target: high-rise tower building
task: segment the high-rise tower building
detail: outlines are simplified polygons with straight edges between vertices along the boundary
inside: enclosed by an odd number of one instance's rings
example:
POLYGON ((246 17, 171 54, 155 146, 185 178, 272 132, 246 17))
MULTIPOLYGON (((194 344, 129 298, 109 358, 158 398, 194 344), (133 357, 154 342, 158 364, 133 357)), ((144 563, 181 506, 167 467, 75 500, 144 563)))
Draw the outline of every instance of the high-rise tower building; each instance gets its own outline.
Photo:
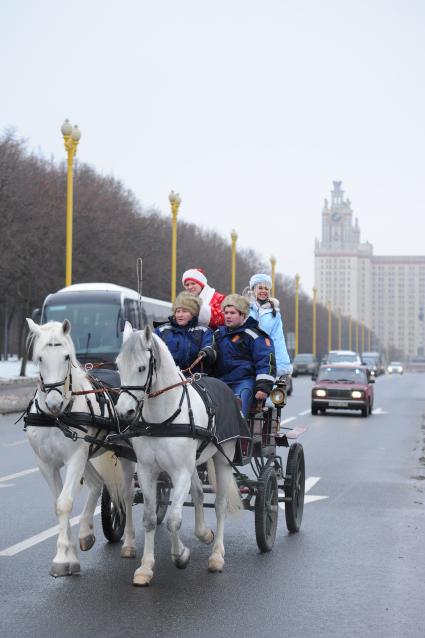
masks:
POLYGON ((315 283, 318 301, 326 306, 330 301, 333 312, 349 317, 372 330, 386 349, 398 349, 407 356, 425 354, 425 256, 387 256, 381 257, 373 255, 373 246, 368 242, 361 242, 358 218, 354 219, 350 199, 344 199, 344 192, 341 188, 342 182, 334 181, 330 203, 326 198, 322 212, 322 239, 315 242, 315 283))

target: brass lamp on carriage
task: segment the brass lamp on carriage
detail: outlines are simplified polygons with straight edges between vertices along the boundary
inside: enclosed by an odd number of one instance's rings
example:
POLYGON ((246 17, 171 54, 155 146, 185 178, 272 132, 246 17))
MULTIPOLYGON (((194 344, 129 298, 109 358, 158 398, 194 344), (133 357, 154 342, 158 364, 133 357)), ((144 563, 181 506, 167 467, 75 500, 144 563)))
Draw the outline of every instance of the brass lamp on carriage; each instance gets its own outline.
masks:
POLYGON ((280 430, 280 417, 282 408, 286 405, 286 392, 287 386, 286 381, 284 377, 281 377, 276 380, 275 386, 272 390, 270 394, 270 398, 277 410, 277 432, 281 431, 280 430))

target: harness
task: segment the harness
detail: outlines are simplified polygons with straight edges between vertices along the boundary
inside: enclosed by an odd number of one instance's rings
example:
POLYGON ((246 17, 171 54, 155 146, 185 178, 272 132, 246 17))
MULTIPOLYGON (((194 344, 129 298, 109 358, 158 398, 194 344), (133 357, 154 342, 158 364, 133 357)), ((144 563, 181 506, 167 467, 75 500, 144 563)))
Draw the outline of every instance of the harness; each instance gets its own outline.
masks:
POLYGON ((197 450, 196 458, 198 459, 209 443, 213 443, 233 466, 231 461, 225 454, 219 442, 215 439, 214 424, 215 411, 213 402, 207 390, 196 382, 200 379, 200 374, 193 374, 192 369, 203 357, 198 357, 189 368, 181 372, 189 372, 191 376, 155 392, 151 392, 153 376, 157 368, 155 358, 151 349, 149 349, 150 354, 148 374, 145 384, 140 386, 122 386, 121 392, 129 394, 136 402, 137 406, 135 416, 124 432, 109 434, 105 440, 107 444, 117 439, 124 440, 142 436, 161 437, 189 437, 202 440, 197 450), (144 398, 140 400, 134 395, 132 391, 143 391, 148 398, 155 398, 168 391, 181 386, 182 391, 177 409, 165 420, 161 422, 147 422, 143 415, 144 398), (188 384, 194 388, 202 399, 208 416, 208 423, 207 428, 197 426, 195 422, 188 389, 188 384), (188 407, 189 423, 174 423, 175 419, 180 415, 185 399, 188 407))
MULTIPOLYGON (((82 439, 90 443, 89 454, 90 459, 99 450, 108 433, 119 431, 119 421, 112 400, 109 396, 109 390, 94 378, 88 377, 93 389, 81 391, 72 391, 72 375, 70 362, 67 375, 64 380, 58 382, 46 384, 40 373, 40 390, 46 394, 52 391, 56 391, 66 398, 71 394, 71 399, 64 410, 56 417, 46 412, 41 408, 35 395, 23 413, 16 422, 17 423, 24 418, 24 432, 28 426, 43 427, 57 427, 65 437, 75 441, 82 439), (94 393, 100 409, 100 415, 95 414, 92 403, 86 395, 86 402, 90 412, 72 412, 73 396, 90 394, 94 393), (97 429, 94 437, 88 435, 90 426, 97 429), (79 436, 75 430, 82 432, 86 436, 79 436), (33 404, 37 412, 30 412, 33 404), (64 385, 64 394, 59 388, 64 385), (104 437, 99 439, 103 431, 104 437), (104 415, 107 408, 107 416, 104 415)), ((135 460, 134 453, 129 447, 131 460, 135 460)), ((111 451, 118 452, 117 446, 111 451)), ((124 453, 120 455, 129 457, 124 453)))

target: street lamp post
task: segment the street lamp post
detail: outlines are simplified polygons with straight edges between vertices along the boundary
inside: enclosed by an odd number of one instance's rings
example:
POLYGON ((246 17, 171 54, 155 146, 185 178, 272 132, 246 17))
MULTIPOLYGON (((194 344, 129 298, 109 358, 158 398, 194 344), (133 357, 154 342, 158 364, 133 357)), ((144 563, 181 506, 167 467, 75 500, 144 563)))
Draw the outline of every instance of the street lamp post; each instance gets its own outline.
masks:
POLYGON ((370 327, 368 330, 368 351, 371 351, 371 333, 372 331, 370 327))
POLYGON ((349 321, 349 344, 348 349, 351 350, 352 350, 352 318, 350 314, 349 321))
POLYGON ((341 311, 342 310, 338 309, 338 349, 341 350, 342 348, 342 326, 341 311))
POLYGON ((332 351, 332 312, 331 301, 328 301, 328 351, 332 351))
POLYGON ((72 283, 72 262, 73 240, 73 161, 81 135, 79 128, 75 124, 73 127, 67 118, 62 125, 61 130, 64 140, 64 144, 67 155, 67 193, 66 216, 66 261, 65 286, 70 286, 72 283))
POLYGON ((181 203, 181 199, 178 193, 176 193, 172 190, 169 195, 169 199, 171 207, 172 215, 172 238, 171 271, 171 301, 174 302, 176 295, 176 275, 177 277, 176 268, 177 242, 177 218, 179 207, 181 203))
POLYGON ((297 355, 299 350, 299 286, 300 278, 299 274, 296 274, 295 279, 295 355, 297 355))
POLYGON ((360 351, 359 350, 359 324, 358 320, 356 320, 355 337, 356 348, 356 352, 360 351))
POLYGON ((236 244, 238 236, 234 228, 231 232, 232 251, 231 256, 231 292, 234 293, 236 292, 236 244))
POLYGON ((272 297, 275 297, 275 276, 276 262, 276 258, 273 256, 270 257, 271 269, 271 278, 272 284, 271 293, 272 297))
POLYGON ((361 352, 364 352, 365 350, 365 325, 364 321, 362 321, 361 328, 361 352))
POLYGON ((316 356, 316 313, 317 293, 317 289, 313 287, 313 318, 312 339, 312 351, 314 356, 316 356))

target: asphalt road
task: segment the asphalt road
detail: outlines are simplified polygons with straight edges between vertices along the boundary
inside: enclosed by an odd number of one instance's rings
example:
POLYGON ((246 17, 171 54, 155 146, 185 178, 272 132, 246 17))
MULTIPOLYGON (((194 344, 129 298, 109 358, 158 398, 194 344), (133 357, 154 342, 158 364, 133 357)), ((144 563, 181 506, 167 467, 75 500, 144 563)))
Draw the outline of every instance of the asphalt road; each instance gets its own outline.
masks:
MULTIPOLYGON (((48 574, 55 547, 55 535, 35 544, 32 537, 56 525, 50 494, 38 470, 21 424, 13 425, 15 415, 0 416, 0 634, 2 638, 83 637, 220 637, 235 636, 247 638, 274 634, 293 638, 346 637, 424 638, 425 632, 424 606, 425 474, 425 374, 380 377, 375 384, 375 413, 369 418, 338 413, 312 417, 309 412, 311 380, 300 377, 294 380, 294 395, 290 397, 283 417, 291 426, 302 425, 308 428, 300 440, 305 450, 308 491, 301 532, 289 536, 282 511, 274 551, 261 555, 256 546, 253 514, 248 511, 226 521, 226 565, 223 574, 209 574, 206 568, 209 548, 198 543, 193 535, 193 509, 186 509, 182 532, 192 552, 188 569, 179 572, 170 561, 167 529, 162 525, 157 532, 157 558, 155 576, 150 588, 136 588, 131 585, 133 571, 139 563, 142 547, 142 506, 136 506, 138 559, 120 559, 119 546, 105 543, 97 516, 97 542, 91 551, 80 555, 82 572, 79 576, 55 579, 48 574), (15 544, 27 541, 17 552, 15 544)), ((214 527, 213 510, 206 514, 214 527)), ((74 514, 82 508, 79 501, 74 514)))

